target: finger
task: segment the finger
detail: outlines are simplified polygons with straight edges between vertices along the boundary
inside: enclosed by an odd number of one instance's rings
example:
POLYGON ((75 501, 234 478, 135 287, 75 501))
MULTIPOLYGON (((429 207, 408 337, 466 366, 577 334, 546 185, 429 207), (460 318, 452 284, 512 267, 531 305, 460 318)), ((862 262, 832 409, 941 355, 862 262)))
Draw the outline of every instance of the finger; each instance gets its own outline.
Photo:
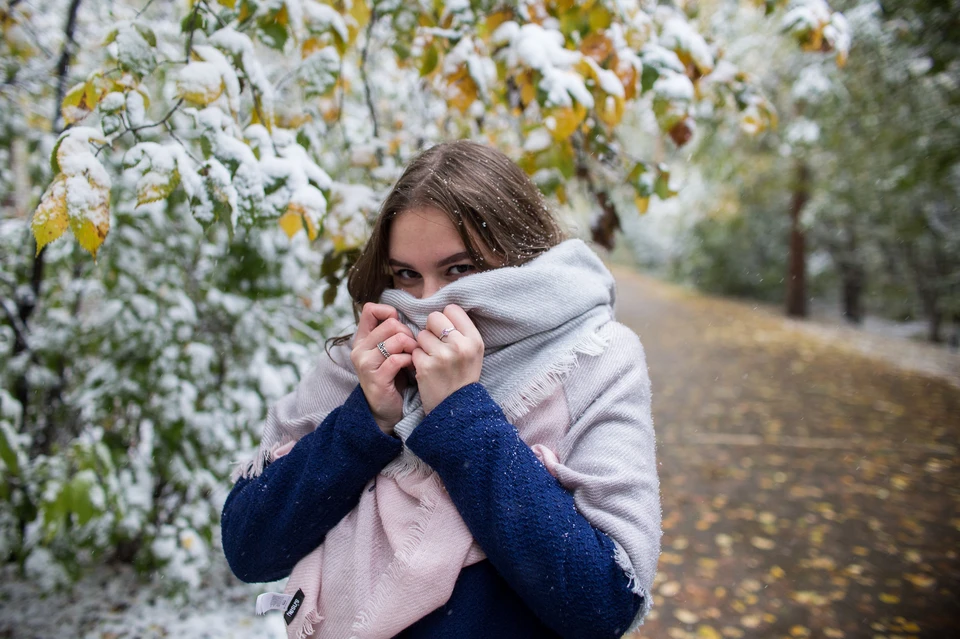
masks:
POLYGON ((402 369, 412 364, 413 360, 412 355, 408 353, 401 353, 394 355, 392 354, 390 358, 385 359, 383 363, 377 371, 375 375, 379 383, 386 385, 396 377, 402 369))
POLYGON ((383 342, 394 335, 399 334, 403 334, 413 338, 413 334, 411 330, 397 319, 393 318, 389 318, 374 329, 362 340, 357 342, 358 347, 367 349, 374 348, 378 343, 383 342))
POLYGON ((428 315, 426 326, 427 330, 440 338, 445 329, 452 328, 454 327, 453 323, 441 312, 433 312, 428 315))
POLYGON ((396 309, 388 305, 371 303, 365 303, 362 309, 358 324, 355 341, 358 342, 364 339, 382 322, 391 318, 398 319, 398 314, 396 309))
MULTIPOLYGON (((402 353, 412 353, 418 346, 417 340, 410 335, 399 333, 384 341, 384 345, 386 349, 392 356, 402 353)), ((378 353, 380 349, 376 349, 378 353)))
POLYGON ((417 337, 417 341, 421 349, 428 355, 433 356, 439 351, 446 347, 440 339, 430 331, 426 330, 420 332, 417 337))
POLYGON ((443 313, 444 315, 460 333, 469 338, 479 340, 482 344, 482 338, 475 325, 466 312, 459 305, 451 304, 445 307, 443 313))
POLYGON ((413 365, 415 369, 421 369, 425 363, 425 359, 430 356, 421 348, 415 349, 411 355, 413 365))

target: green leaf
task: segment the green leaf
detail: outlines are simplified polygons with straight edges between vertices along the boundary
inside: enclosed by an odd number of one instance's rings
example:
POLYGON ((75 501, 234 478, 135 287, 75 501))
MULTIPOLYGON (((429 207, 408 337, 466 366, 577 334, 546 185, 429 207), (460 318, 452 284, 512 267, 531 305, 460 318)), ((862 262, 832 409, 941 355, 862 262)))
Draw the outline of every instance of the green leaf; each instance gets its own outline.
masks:
POLYGON ((134 25, 135 28, 151 47, 156 47, 157 43, 156 36, 153 30, 147 26, 142 24, 138 23, 134 25))
POLYGON ((658 168, 658 174, 654 184, 654 192, 660 199, 667 199, 676 195, 678 191, 670 189, 670 173, 664 165, 660 165, 658 168))
POLYGON ((7 469, 7 474, 16 476, 20 473, 18 457, 16 453, 15 442, 14 438, 16 434, 9 428, 5 422, 0 422, 0 457, 7 469))
POLYGON ((206 31, 208 26, 205 13, 198 11, 188 13, 181 21, 180 25, 182 33, 189 33, 196 30, 206 31))
POLYGON ((660 75, 659 71, 650 65, 644 65, 641 74, 641 92, 644 93, 650 90, 660 75))
POLYGON ((94 487, 85 472, 74 477, 69 486, 69 494, 70 510, 77 516, 77 520, 80 525, 88 523, 98 512, 93 503, 90 494, 94 487))
POLYGON ((280 24, 272 21, 271 23, 261 24, 259 34, 260 39, 271 48, 282 51, 289 37, 289 33, 286 26, 280 24))
POLYGON ((61 172, 61 171, 58 159, 58 151, 60 146, 62 142, 66 137, 62 135, 56 142, 52 150, 50 159, 52 172, 55 176, 61 172))
POLYGON ((435 44, 431 44, 424 56, 420 71, 420 76, 422 77, 428 75, 436 68, 439 61, 439 53, 435 44))

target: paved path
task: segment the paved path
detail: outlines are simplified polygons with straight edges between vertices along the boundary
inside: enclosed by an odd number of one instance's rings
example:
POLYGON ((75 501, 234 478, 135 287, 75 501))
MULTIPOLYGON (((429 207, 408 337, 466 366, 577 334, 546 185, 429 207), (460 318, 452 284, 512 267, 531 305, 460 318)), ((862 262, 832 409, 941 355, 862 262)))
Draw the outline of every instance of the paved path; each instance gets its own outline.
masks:
POLYGON ((658 434, 664 517, 663 552, 655 585, 655 611, 634 638, 801 637, 853 638, 960 637, 960 391, 954 383, 890 365, 889 358, 864 355, 862 345, 846 345, 751 305, 703 297, 619 268, 618 318, 640 334, 647 352, 654 392, 654 416, 658 434))

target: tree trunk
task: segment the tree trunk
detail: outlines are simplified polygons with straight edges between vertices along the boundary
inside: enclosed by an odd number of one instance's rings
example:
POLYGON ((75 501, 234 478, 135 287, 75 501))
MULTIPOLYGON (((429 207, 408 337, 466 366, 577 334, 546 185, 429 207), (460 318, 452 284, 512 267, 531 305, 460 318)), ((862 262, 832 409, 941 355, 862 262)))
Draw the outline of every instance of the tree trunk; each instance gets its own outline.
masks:
POLYGON ((800 223, 801 213, 809 198, 811 175, 809 167, 805 161, 798 160, 796 166, 796 174, 790 211, 791 225, 790 230, 786 301, 786 311, 788 316, 799 317, 807 317, 805 235, 800 223))
MULTIPOLYGON (((65 94, 68 80, 69 65, 75 45, 74 36, 77 15, 81 0, 71 0, 64 28, 64 44, 57 64, 56 75, 56 91, 52 117, 53 131, 59 133, 62 129, 61 103, 65 94)), ((31 317, 41 297, 41 290, 44 277, 45 257, 46 247, 35 253, 31 271, 30 293, 23 295, 19 295, 16 301, 18 315, 22 326, 26 328, 31 317)), ((28 407, 31 391, 26 376, 21 376, 13 381, 15 396, 22 406, 23 428, 27 432, 28 407)), ((16 356, 27 349, 26 341, 17 340, 14 345, 12 356, 16 356)))
POLYGON ((863 292, 863 271, 858 265, 849 265, 840 271, 843 282, 842 287, 843 306, 842 310, 844 318, 849 322, 855 324, 861 324, 863 320, 862 294, 863 292))
POLYGON ((857 254, 857 236, 850 224, 847 230, 847 239, 843 261, 840 264, 840 273, 842 281, 842 309, 843 315, 848 322, 855 324, 862 324, 864 312, 862 301, 862 295, 864 287, 865 271, 857 254))

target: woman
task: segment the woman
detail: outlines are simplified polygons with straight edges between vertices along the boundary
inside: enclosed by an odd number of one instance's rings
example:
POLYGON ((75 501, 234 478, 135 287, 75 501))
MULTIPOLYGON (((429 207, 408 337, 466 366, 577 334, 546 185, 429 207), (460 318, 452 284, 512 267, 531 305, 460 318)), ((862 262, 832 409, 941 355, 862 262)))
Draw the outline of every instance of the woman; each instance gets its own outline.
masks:
POLYGON ((649 592, 659 554, 660 513, 649 383, 643 349, 635 334, 613 320, 614 283, 609 271, 581 241, 565 239, 531 180, 501 152, 463 140, 433 147, 411 163, 386 199, 370 239, 349 276, 348 288, 360 314, 354 336, 336 341, 296 390, 270 408, 258 456, 240 469, 222 515, 223 548, 234 573, 245 582, 271 581, 290 575, 285 597, 258 601, 258 608, 283 608, 290 637, 617 637, 639 625, 650 606, 649 592))

